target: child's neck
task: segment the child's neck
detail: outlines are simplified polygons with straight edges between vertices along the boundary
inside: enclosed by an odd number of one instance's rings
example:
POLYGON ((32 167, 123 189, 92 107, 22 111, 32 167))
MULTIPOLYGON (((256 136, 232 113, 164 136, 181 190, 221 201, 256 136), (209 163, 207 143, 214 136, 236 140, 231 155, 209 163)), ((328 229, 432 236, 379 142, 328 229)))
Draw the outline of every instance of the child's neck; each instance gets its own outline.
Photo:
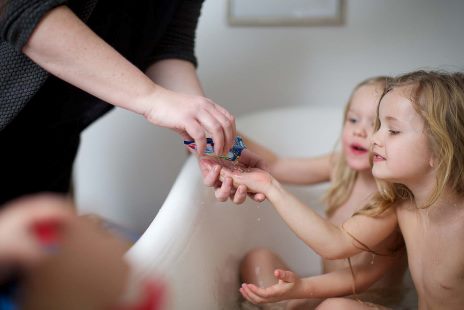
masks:
POLYGON ((417 190, 410 189, 414 196, 414 201, 417 209, 424 210, 427 215, 434 217, 440 215, 439 217, 445 216, 447 214, 456 210, 457 207, 461 207, 464 203, 464 197, 456 193, 451 189, 449 187, 445 187, 439 198, 431 205, 424 209, 424 206, 428 205, 430 199, 432 194, 435 189, 435 184, 427 186, 424 183, 424 187, 419 190, 415 188, 417 190))
POLYGON ((413 194, 415 205, 420 208, 426 205, 436 187, 436 175, 432 172, 421 176, 418 180, 405 183, 403 183, 413 194))
POLYGON ((358 171, 357 182, 358 182, 364 186, 366 188, 371 188, 374 190, 376 190, 376 183, 374 178, 370 169, 366 169, 368 170, 364 170, 358 171))

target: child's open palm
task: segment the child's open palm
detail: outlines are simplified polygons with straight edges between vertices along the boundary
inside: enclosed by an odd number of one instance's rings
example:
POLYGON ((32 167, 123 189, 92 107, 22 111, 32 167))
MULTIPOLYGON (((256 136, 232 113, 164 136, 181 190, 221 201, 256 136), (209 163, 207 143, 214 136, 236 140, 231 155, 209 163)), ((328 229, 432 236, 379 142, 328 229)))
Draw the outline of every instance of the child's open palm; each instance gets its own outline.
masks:
POLYGON ((261 288, 253 284, 248 284, 244 283, 240 289, 240 291, 243 297, 254 304, 261 304, 277 302, 292 299, 299 298, 298 295, 302 288, 302 281, 294 272, 277 269, 274 272, 274 276, 278 279, 278 283, 266 288, 261 288))

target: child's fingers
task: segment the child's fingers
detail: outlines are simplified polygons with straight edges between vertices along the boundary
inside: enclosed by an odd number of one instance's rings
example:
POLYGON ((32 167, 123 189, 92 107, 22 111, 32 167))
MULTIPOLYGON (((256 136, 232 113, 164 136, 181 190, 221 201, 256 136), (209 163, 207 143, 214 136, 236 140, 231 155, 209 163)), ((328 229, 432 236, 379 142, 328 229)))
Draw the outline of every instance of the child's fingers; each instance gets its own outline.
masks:
POLYGON ((205 185, 211 187, 216 185, 219 179, 219 176, 221 168, 219 165, 210 165, 205 162, 205 161, 202 160, 198 163, 200 163, 200 168, 202 171, 203 177, 204 175, 203 181, 205 185))
POLYGON ((260 304, 264 302, 264 300, 258 296, 253 292, 250 289, 247 284, 242 284, 242 288, 248 297, 248 300, 255 304, 260 304))
POLYGON ((283 281, 286 282, 295 282, 295 275, 293 272, 289 271, 282 270, 280 269, 276 269, 274 273, 274 274, 278 279, 283 281))
POLYGON ((241 287, 240 286, 239 291, 243 297, 245 299, 252 303, 253 303, 253 302, 247 294, 245 290, 241 287))
POLYGON ((266 198, 264 194, 260 193, 251 193, 250 195, 252 199, 256 201, 257 202, 263 202, 266 198))
POLYGON ((234 196, 233 201, 236 204, 241 204, 246 200, 247 194, 247 187, 244 185, 239 185, 234 196))
POLYGON ((227 201, 230 195, 232 188, 232 179, 230 178, 225 178, 220 188, 216 189, 215 191, 215 195, 217 200, 223 202, 227 201))
POLYGON ((247 284, 247 288, 256 296, 263 300, 273 296, 275 294, 276 288, 275 290, 275 285, 272 286, 267 288, 261 288, 255 285, 251 284, 247 284))
POLYGON ((254 300, 249 296, 248 292, 249 291, 244 288, 243 283, 239 290, 243 297, 249 301, 253 303, 254 303, 254 300))

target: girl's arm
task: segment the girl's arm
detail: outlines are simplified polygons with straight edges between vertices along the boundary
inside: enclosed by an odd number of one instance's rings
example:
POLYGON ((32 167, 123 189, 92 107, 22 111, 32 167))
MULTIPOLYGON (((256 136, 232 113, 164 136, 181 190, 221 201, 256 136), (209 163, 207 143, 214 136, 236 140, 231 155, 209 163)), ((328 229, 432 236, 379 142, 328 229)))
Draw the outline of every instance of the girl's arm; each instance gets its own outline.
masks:
POLYGON ((176 93, 154 83, 143 73, 98 36, 89 28, 66 6, 59 6, 46 14, 41 20, 28 40, 22 51, 35 62, 49 72, 62 79, 107 102, 145 116, 148 120, 156 125, 173 129, 185 138, 194 138, 201 151, 205 146, 205 131, 213 136, 217 146, 216 150, 218 154, 223 153, 232 146, 235 134, 234 129, 234 119, 228 112, 207 98, 176 93))
POLYGON ((243 184, 252 192, 263 193, 272 204, 279 214, 296 235, 321 256, 327 259, 338 259, 350 257, 362 251, 363 246, 353 239, 353 236, 370 249, 376 250, 376 246, 394 233, 397 228, 397 220, 394 208, 390 208, 379 217, 370 217, 362 215, 353 216, 343 224, 344 230, 336 226, 320 216, 311 208, 305 205, 283 188, 278 181, 267 172, 259 169, 251 169, 246 172, 232 172, 224 168, 221 172, 221 178, 231 177, 236 187, 243 184))
POLYGON ((280 182, 291 184, 315 184, 330 180, 333 163, 333 155, 331 154, 316 157, 302 158, 280 157, 271 150, 260 144, 241 134, 248 149, 260 156, 266 163, 271 174, 280 182))
POLYGON ((351 218, 343 224, 344 230, 324 219, 311 208, 305 205, 284 189, 277 182, 273 182, 274 184, 265 194, 277 211, 294 233, 321 256, 327 259, 338 259, 350 257, 362 251, 362 246, 351 237, 354 236, 369 248, 375 250, 377 245, 391 235, 395 230, 397 226, 397 221, 395 212, 391 209, 387 211, 381 216, 375 218, 362 215, 358 215, 351 218))
POLYGON ((353 274, 349 267, 321 275, 304 278, 300 278, 290 271, 286 271, 278 269, 274 273, 279 283, 267 288, 261 288, 253 284, 244 284, 241 288, 242 295, 251 302, 257 304, 269 303, 293 299, 327 298, 350 295, 354 292, 359 293, 364 291, 377 281, 389 270, 395 266, 401 256, 393 257, 383 257, 377 256, 373 264, 366 263, 353 266, 353 274))

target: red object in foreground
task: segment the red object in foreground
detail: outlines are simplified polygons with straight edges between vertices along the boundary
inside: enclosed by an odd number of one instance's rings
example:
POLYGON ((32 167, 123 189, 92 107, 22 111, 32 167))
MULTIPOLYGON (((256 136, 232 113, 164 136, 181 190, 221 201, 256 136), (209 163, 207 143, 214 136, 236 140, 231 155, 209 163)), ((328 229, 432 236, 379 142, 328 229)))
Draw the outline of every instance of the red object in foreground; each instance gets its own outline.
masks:
POLYGON ((165 291, 164 286, 159 283, 152 281, 147 281, 144 286, 144 297, 139 304, 134 306, 132 309, 135 310, 160 310, 162 306, 164 297, 164 293, 165 291))
POLYGON ((133 304, 121 306, 117 306, 112 310, 162 310, 164 305, 165 299, 166 290, 164 284, 158 281, 148 280, 142 284, 141 291, 142 289, 140 300, 133 304))
POLYGON ((57 222, 53 221, 45 221, 47 222, 42 222, 38 223, 33 226, 33 230, 39 241, 43 246, 50 246, 54 245, 58 242, 59 232, 59 225, 57 222))

